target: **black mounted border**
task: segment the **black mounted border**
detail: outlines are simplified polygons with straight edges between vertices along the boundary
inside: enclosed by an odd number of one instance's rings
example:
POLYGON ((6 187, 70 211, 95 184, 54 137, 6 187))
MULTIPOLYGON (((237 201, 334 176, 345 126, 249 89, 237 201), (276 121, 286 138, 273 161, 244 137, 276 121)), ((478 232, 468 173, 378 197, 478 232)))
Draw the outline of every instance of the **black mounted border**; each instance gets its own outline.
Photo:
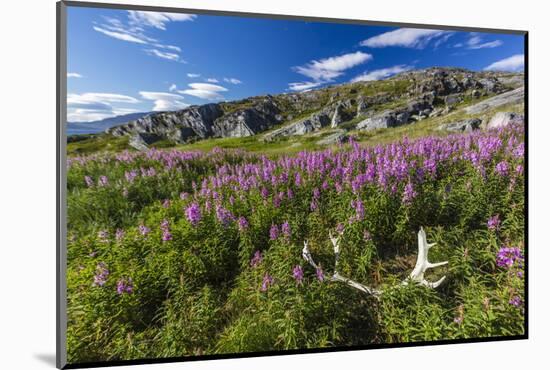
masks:
POLYGON ((56 172, 57 184, 56 194, 57 198, 56 217, 57 222, 56 279, 57 306, 56 311, 56 366, 60 369, 71 369, 135 365, 212 360, 302 354, 353 351, 371 349, 398 348, 437 345, 491 342, 528 339, 529 325, 529 312, 528 285, 529 279, 528 236, 528 177, 529 169, 528 130, 529 126, 528 85, 528 30, 502 29, 394 22, 290 15, 182 8, 74 1, 61 1, 56 4, 57 26, 57 64, 56 68, 57 94, 56 104, 57 138, 56 172), (68 364, 66 353, 67 308, 66 295, 66 265, 67 261, 66 228, 66 149, 67 137, 66 133, 67 63, 67 7, 79 7, 181 13, 289 20, 311 21, 332 23, 417 28, 492 33, 520 35, 524 37, 524 80, 525 92, 524 105, 525 127, 525 168, 524 185, 525 207, 524 211, 525 219, 524 239, 525 243, 525 312, 524 323, 525 331, 523 335, 413 342, 390 344, 373 344, 369 345, 290 350, 269 351, 159 358, 148 358, 129 360, 87 362, 68 364))

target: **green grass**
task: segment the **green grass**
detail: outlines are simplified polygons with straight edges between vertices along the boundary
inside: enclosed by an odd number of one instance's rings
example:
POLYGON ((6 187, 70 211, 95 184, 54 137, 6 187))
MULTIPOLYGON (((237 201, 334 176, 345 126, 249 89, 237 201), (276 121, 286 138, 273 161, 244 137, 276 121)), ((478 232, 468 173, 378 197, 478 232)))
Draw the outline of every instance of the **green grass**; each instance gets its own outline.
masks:
MULTIPOLYGON (((502 132, 481 132, 482 138, 497 136, 503 144, 484 161, 484 174, 457 149, 450 158, 437 161, 435 172, 419 180, 416 175, 430 154, 403 154, 410 167, 403 181, 390 176, 387 188, 373 180, 355 190, 350 182, 368 172, 368 164, 375 165, 380 154, 368 147, 368 160, 361 148, 346 145, 336 152, 310 153, 293 158, 288 147, 292 142, 262 144, 253 138, 208 140, 181 147, 206 152, 188 155, 162 151, 153 156, 137 152, 118 159, 113 153, 74 160, 68 170, 68 244, 67 251, 68 331, 68 362, 120 360, 359 345, 489 337, 524 334, 522 304, 517 307, 509 303, 513 297, 523 298, 522 266, 515 265, 510 270, 496 265, 496 256, 502 246, 524 247, 524 202, 523 173, 498 175, 495 164, 504 162, 512 172, 525 162, 515 151, 523 144, 523 130, 511 127, 502 132), (340 223, 344 224, 338 272, 363 284, 384 289, 396 286, 377 300, 342 284, 317 279, 316 271, 301 258, 304 239, 309 241, 310 251, 328 277, 334 270, 333 248, 327 236, 340 223), (438 243, 429 253, 432 262, 449 260, 449 265, 429 271, 426 278, 431 281, 447 275, 446 283, 436 290, 414 285, 398 285, 413 269, 416 258, 416 235, 421 225, 426 229, 428 241, 438 243), (268 162, 261 156, 266 153, 291 155, 290 168, 277 161, 268 162), (246 188, 225 175, 238 174, 255 179, 256 186, 246 188), (289 235, 270 238, 272 227, 288 221, 289 235), (194 224, 190 221, 188 210, 196 202, 202 217, 194 224), (411 202, 404 201, 406 183, 413 182, 415 195, 411 202), (487 220, 498 213, 501 224, 497 231, 488 228, 487 220), (291 272, 299 264, 304 272, 303 282, 297 284, 291 272), (261 289, 266 273, 275 279, 265 292, 261 289), (117 293, 118 285, 131 282, 132 292, 117 293), (256 266, 250 263, 256 251, 261 251, 262 259, 256 266), (327 171, 307 170, 322 161, 327 171), (361 199, 363 216, 351 205, 361 199), (236 220, 242 215, 248 221, 245 227, 236 220), (105 283, 93 285, 101 273, 105 283), (222 209, 234 216, 223 220, 222 209), (144 235, 139 226, 145 226, 150 230, 144 235), (172 238, 163 240, 166 229, 172 238), (215 146, 230 149, 211 151, 215 146), (246 148, 249 152, 230 150, 246 148)), ((300 139, 305 147, 335 130, 327 130, 300 139)), ((365 143, 378 142, 388 134, 376 131, 363 138, 365 143)), ((405 152, 409 144, 396 142, 394 146, 405 152)), ((424 122, 426 133, 435 122, 424 122)), ((388 154, 390 163, 399 156, 388 154)))
POLYGON ((91 135, 87 138, 82 140, 67 143, 67 153, 69 156, 74 155, 82 155, 105 151, 106 152, 114 152, 132 149, 128 144, 129 138, 126 136, 116 137, 105 134, 94 134, 96 135, 91 135))

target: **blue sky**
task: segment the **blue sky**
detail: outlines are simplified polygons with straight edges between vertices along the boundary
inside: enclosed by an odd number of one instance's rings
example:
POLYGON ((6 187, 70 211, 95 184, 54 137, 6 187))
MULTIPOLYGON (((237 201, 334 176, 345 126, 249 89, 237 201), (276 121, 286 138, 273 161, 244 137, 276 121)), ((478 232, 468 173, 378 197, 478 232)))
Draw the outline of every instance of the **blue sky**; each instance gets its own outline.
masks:
POLYGON ((183 109, 188 105, 239 99, 255 95, 303 91, 328 85, 360 80, 382 79, 405 70, 438 66, 454 66, 477 70, 487 69, 517 71, 523 70, 524 37, 515 35, 462 32, 286 20, 133 11, 75 7, 68 7, 68 121, 91 121, 127 113, 183 109))

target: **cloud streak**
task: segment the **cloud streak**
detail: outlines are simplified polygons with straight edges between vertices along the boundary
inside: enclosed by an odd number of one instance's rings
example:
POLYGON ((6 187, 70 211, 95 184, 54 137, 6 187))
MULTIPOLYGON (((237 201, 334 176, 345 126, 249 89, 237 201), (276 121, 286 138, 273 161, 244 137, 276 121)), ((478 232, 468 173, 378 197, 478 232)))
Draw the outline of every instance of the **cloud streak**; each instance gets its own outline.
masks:
POLYGON ((373 59, 372 55, 364 52, 357 51, 357 52, 340 55, 317 60, 313 60, 306 64, 301 66, 296 66, 292 67, 292 70, 309 78, 313 81, 292 82, 288 84, 290 91, 306 91, 316 87, 318 87, 325 83, 332 82, 335 78, 339 77, 345 73, 345 71, 352 68, 365 63, 373 59))
POLYGON ((153 27, 162 30, 166 30, 166 23, 178 21, 191 21, 195 19, 196 15, 177 13, 156 12, 140 11, 134 11, 130 10, 128 13, 129 23, 136 26, 147 27, 153 27))
POLYGON ((240 84, 243 82, 235 78, 224 78, 223 80, 228 83, 234 84, 235 85, 240 84))
POLYGON ((319 82, 306 81, 304 82, 299 82, 289 83, 289 90, 294 91, 300 92, 303 91, 307 91, 320 86, 323 83, 319 82))
POLYGON ((195 15, 172 13, 133 11, 128 11, 126 20, 109 17, 104 17, 104 22, 93 26, 94 30, 107 36, 115 39, 136 44, 151 47, 144 50, 147 54, 167 60, 174 61, 182 61, 180 56, 181 48, 177 46, 165 44, 154 38, 147 35, 146 30, 152 28, 162 30, 166 30, 166 25, 171 22, 191 21, 195 19, 195 15), (169 51, 162 51, 157 49, 164 49, 169 51))
POLYGON ((114 104, 135 104, 141 102, 133 97, 125 95, 112 93, 85 93, 83 94, 68 94, 67 99, 67 117, 69 121, 76 122, 82 122, 98 120, 122 114, 137 112, 137 110, 118 106, 114 106, 114 104))
POLYGON ((369 81, 373 81, 380 80, 405 71, 412 69, 412 66, 402 65, 397 65, 391 67, 369 71, 363 73, 354 78, 349 82, 369 81))
POLYGON ((372 48, 395 47, 417 48, 420 49, 426 47, 431 41, 443 36, 448 37, 452 34, 450 31, 435 30, 427 29, 402 28, 377 35, 362 41, 359 45, 372 48))
POLYGON ((67 74, 67 78, 83 78, 83 76, 81 74, 73 72, 68 72, 67 74))
POLYGON ((172 61, 180 61, 180 57, 179 54, 167 52, 160 51, 157 49, 146 49, 144 50, 148 55, 153 55, 160 58, 172 61))
POLYGON ((344 72, 346 70, 372 60, 372 55, 358 51, 358 52, 341 55, 318 60, 313 60, 302 66, 296 66, 291 68, 296 72, 312 79, 315 81, 330 81, 337 77, 341 76, 344 72))
POLYGON ((172 93, 160 92, 140 91, 139 93, 143 99, 153 101, 154 103, 153 111, 171 111, 183 109, 190 105, 183 102, 184 97, 180 95, 172 93))
POLYGON ((491 64, 484 68, 484 70, 489 71, 507 71, 516 72, 524 70, 524 54, 517 54, 510 57, 502 59, 491 64))
POLYGON ((191 88, 190 89, 180 90, 178 91, 179 93, 194 96, 202 99, 211 100, 221 100, 225 97, 219 93, 228 91, 228 89, 222 86, 209 83, 192 83, 187 85, 191 88))

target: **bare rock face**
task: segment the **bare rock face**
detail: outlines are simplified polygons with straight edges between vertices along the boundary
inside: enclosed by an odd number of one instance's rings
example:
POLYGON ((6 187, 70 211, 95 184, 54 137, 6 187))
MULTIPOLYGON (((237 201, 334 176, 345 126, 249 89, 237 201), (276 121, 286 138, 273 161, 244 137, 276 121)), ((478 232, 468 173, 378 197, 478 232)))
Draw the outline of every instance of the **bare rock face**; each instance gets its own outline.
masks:
POLYGON ((341 131, 335 132, 325 137, 318 141, 317 142, 318 145, 333 145, 337 144, 342 143, 347 139, 347 134, 346 136, 345 131, 341 131))
POLYGON ((266 134, 263 139, 266 141, 271 141, 280 137, 286 136, 301 135, 315 131, 316 131, 331 124, 330 111, 331 110, 327 109, 312 114, 308 117, 290 124, 266 134))
POLYGON ((388 110, 379 114, 365 119, 357 124, 357 129, 364 130, 368 130, 366 131, 382 128, 395 127, 403 125, 407 123, 410 117, 410 113, 406 110, 399 111, 393 110, 388 110))
POLYGON ((497 95, 465 108, 464 109, 467 114, 477 114, 485 112, 489 110, 503 105, 512 104, 518 104, 524 102, 524 86, 498 95, 497 95))
POLYGON ((268 129, 281 122, 282 118, 279 110, 270 97, 268 97, 251 108, 240 110, 216 119, 214 123, 213 132, 215 137, 240 137, 251 136, 268 129))
POLYGON ((331 123, 331 128, 335 128, 343 121, 342 112, 343 108, 342 107, 342 103, 338 103, 336 107, 332 116, 331 123))
POLYGON ((510 112, 498 112, 493 116, 487 124, 485 128, 488 129, 493 129, 507 126, 511 124, 524 124, 524 116, 516 113, 510 112))
POLYGON ((182 143, 193 137, 205 138, 213 135, 213 124, 215 119, 221 116, 223 112, 218 104, 207 104, 200 106, 193 106, 183 110, 174 112, 151 114, 121 126, 117 126, 107 129, 106 132, 115 136, 142 134, 147 134, 154 135, 159 138, 166 138, 178 143, 182 143))
MULTIPOLYGON (((470 98, 476 99, 489 95, 495 96, 465 108, 465 113, 474 115, 484 113, 498 106, 522 102, 524 98, 523 75, 515 73, 487 72, 474 72, 459 68, 434 68, 403 72, 385 81, 367 81, 329 86, 307 91, 251 97, 237 101, 207 104, 200 106, 192 106, 178 111, 152 113, 121 125, 107 129, 106 133, 115 136, 128 135, 133 147, 143 150, 155 141, 166 140, 175 143, 187 143, 209 138, 254 136, 269 130, 261 139, 268 141, 287 136, 302 135, 316 132, 328 126, 346 130, 353 129, 351 122, 360 122, 354 127, 361 130, 394 127, 409 124, 431 117, 444 116, 457 109, 457 104, 470 98), (506 91, 517 86, 516 90, 506 91)), ((468 124, 456 122, 441 129, 456 131, 477 129, 480 125, 472 121, 468 124)), ((517 118, 500 118, 492 124, 497 126, 517 118)))
POLYGON ((441 125, 437 129, 442 130, 457 132, 471 132, 475 130, 479 129, 482 122, 479 118, 473 118, 472 119, 468 119, 441 125))

